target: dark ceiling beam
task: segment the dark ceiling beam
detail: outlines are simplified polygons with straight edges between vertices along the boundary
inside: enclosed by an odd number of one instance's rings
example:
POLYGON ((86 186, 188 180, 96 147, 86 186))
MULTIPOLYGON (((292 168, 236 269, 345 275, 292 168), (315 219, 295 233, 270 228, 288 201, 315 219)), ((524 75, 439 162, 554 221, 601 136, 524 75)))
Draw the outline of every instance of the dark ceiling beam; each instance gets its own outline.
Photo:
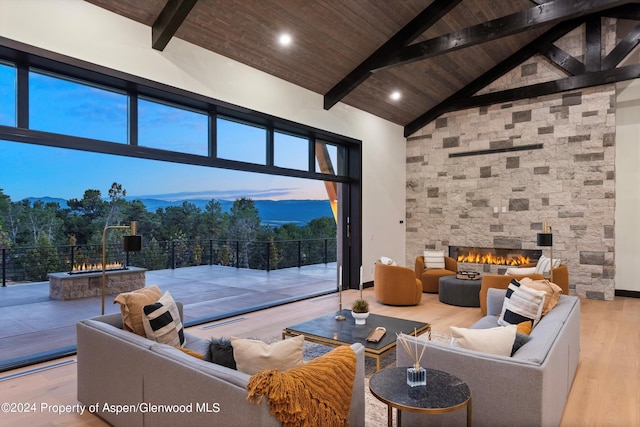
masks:
POLYGON ((602 69, 609 69, 614 68, 620 64, 636 47, 640 41, 640 24, 639 24, 628 33, 602 61, 602 69))
POLYGON ((586 20, 585 25, 585 57, 584 61, 586 70, 588 72, 592 72, 601 70, 602 55, 601 30, 601 16, 594 16, 586 20))
POLYGON ((573 76, 553 81, 486 94, 472 97, 460 101, 455 109, 464 109, 490 105, 530 98, 538 97, 556 93, 580 89, 623 81, 635 79, 640 77, 640 63, 628 66, 606 70, 587 73, 577 76, 573 76))
POLYGON ((584 73, 586 70, 584 64, 568 53, 554 45, 552 45, 540 54, 545 55, 550 61, 570 75, 578 75, 584 73))
POLYGON ((458 100, 468 98, 537 53, 550 47, 554 42, 582 24, 583 20, 576 19, 558 24, 548 31, 540 36, 482 75, 457 92, 440 103, 405 126, 404 131, 405 137, 409 136, 444 113, 456 110, 457 108, 458 100))
POLYGON ((195 5, 198 0, 168 0, 165 6, 162 10, 152 26, 152 47, 157 50, 162 51, 166 46, 195 5))
POLYGON ((462 0, 436 0, 426 8, 372 54, 325 94, 324 99, 324 109, 328 110, 347 95, 359 85, 372 75, 371 69, 372 65, 399 49, 406 46, 442 18, 462 0))
POLYGON ((629 0, 579 0, 573 1, 559 0, 554 1, 457 31, 445 35, 407 46, 396 51, 390 55, 380 59, 370 71, 374 71, 426 59, 435 56, 515 34, 543 25, 555 23, 595 13, 629 3, 629 0))
POLYGON ((631 4, 628 4, 607 10, 601 16, 607 17, 623 19, 632 19, 636 20, 640 19, 640 4, 635 3, 631 4))

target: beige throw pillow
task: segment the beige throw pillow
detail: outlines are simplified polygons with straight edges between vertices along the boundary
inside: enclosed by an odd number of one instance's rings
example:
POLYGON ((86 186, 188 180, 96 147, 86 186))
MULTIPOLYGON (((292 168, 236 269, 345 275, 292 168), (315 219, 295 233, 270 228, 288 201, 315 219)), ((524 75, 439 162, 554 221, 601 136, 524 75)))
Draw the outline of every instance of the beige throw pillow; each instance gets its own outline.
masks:
POLYGON ((440 269, 445 269, 445 265, 444 252, 442 251, 424 251, 423 255, 424 259, 425 269, 429 269, 433 268, 440 269))
POLYGON ((525 278, 518 281, 524 286, 545 292, 546 294, 544 300, 543 308, 541 314, 542 316, 546 315, 549 311, 555 307, 562 293, 562 289, 557 285, 547 280, 533 280, 529 278, 525 278))
POLYGON ((536 267, 508 267, 505 273, 505 275, 520 275, 520 276, 524 275, 535 274, 536 272, 536 267))
POLYGON ((486 329, 473 329, 461 328, 453 326, 450 327, 452 336, 454 339, 454 345, 467 349, 481 352, 505 356, 511 356, 513 345, 516 339, 517 325, 510 325, 486 329))
POLYGON ((279 341, 269 345, 259 340, 231 337, 231 342, 233 349, 233 354, 238 370, 247 374, 253 375, 261 371, 273 369, 286 370, 303 364, 303 350, 304 336, 300 335, 292 338, 279 341))
POLYGON ((119 303, 123 319, 124 330, 133 332, 141 336, 145 337, 146 335, 142 320, 143 316, 143 310, 144 306, 155 303, 161 298, 162 294, 161 290, 155 285, 129 292, 119 294, 114 300, 114 304, 119 303))

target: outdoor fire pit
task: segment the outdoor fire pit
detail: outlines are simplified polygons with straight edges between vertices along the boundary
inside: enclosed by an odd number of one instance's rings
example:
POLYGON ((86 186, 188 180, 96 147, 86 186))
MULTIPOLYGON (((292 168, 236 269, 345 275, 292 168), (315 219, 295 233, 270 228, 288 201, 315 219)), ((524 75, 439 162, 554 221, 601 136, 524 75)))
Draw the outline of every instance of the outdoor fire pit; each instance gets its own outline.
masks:
MULTIPOLYGON (((93 269, 86 271, 76 271, 60 273, 49 273, 50 298, 58 300, 70 300, 91 297, 102 296, 102 270, 93 269)), ((120 267, 106 269, 105 280, 105 294, 109 295, 132 291, 144 287, 146 282, 145 274, 146 269, 135 267, 120 267)))

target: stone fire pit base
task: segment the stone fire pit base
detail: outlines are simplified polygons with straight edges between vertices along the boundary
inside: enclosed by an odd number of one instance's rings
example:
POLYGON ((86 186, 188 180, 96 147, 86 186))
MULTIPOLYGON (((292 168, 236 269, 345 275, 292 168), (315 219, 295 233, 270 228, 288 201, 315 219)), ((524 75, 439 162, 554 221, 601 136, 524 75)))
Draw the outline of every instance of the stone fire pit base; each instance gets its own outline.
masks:
MULTIPOLYGON (((49 273, 50 298, 58 300, 70 300, 98 296, 102 296, 102 272, 93 272, 89 273, 74 274, 64 273, 49 273)), ((126 269, 107 271, 105 279, 105 295, 109 295, 132 291, 145 287, 146 280, 145 275, 146 269, 135 267, 128 267, 126 269)))

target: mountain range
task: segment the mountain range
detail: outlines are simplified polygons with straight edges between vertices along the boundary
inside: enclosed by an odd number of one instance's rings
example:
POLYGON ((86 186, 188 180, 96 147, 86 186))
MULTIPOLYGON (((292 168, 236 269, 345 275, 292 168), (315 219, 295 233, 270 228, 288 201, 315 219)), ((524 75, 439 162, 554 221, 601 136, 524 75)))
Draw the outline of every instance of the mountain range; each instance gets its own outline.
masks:
MULTIPOLYGON (((325 216, 333 217, 333 214, 328 200, 254 200, 254 204, 258 210, 262 224, 274 227, 289 223, 293 223, 300 226, 303 226, 313 219, 325 216)), ((149 212, 154 212, 160 208, 165 209, 171 206, 180 206, 185 202, 192 203, 203 211, 210 200, 200 199, 167 200, 150 198, 124 197, 127 201, 139 200, 143 203, 149 212)), ((68 208, 67 201, 61 198, 47 197, 29 197, 28 200, 33 204, 34 201, 42 201, 46 203, 51 202, 58 203, 62 209, 68 208)), ((223 212, 229 213, 234 202, 230 200, 215 200, 220 203, 223 212)))

